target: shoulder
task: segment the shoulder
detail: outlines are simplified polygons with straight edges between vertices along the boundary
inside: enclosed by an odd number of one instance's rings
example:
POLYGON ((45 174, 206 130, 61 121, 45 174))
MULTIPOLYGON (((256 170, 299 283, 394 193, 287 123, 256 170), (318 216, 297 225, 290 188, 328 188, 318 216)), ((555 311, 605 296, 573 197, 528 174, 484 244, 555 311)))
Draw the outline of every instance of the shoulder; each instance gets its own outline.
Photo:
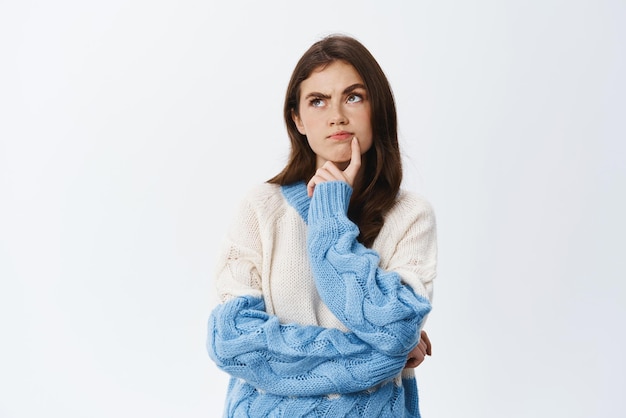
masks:
POLYGON ((280 186, 275 184, 265 183, 259 183, 250 187, 244 194, 243 200, 251 202, 263 202, 267 200, 273 200, 281 196, 280 186))
POLYGON ((274 200, 281 195, 280 186, 278 185, 266 183, 256 183, 241 191, 239 195, 239 204, 249 204, 256 205, 269 199, 274 200))
POLYGON ((283 211, 286 203, 281 191, 281 186, 275 184, 263 183, 259 183, 246 190, 240 200, 240 210, 256 212, 258 216, 266 216, 273 213, 283 211))
POLYGON ((384 222, 378 237, 376 241, 387 243, 396 242, 408 236, 415 235, 420 235, 424 237, 433 236, 436 234, 436 222, 435 213, 432 205, 426 198, 419 194, 406 190, 402 189, 398 194, 394 204, 384 217, 384 222))
POLYGON ((285 200, 281 194, 280 186, 264 183, 259 183, 243 191, 238 200, 234 205, 232 214, 230 215, 229 230, 228 236, 229 242, 237 242, 244 246, 251 248, 257 248, 260 244, 262 238, 270 235, 274 229, 275 224, 277 220, 284 216, 286 209, 286 205, 285 200))
POLYGON ((418 235, 434 237, 436 233, 436 219, 433 205, 422 195, 403 189, 398 194, 395 203, 385 216, 383 226, 379 234, 380 240, 384 242, 394 242, 399 240, 408 235, 418 234, 418 235))
POLYGON ((435 223, 435 212, 432 204, 423 196, 417 193, 405 189, 401 189, 398 194, 395 203, 387 214, 386 218, 400 218, 405 219, 409 222, 419 220, 435 223))

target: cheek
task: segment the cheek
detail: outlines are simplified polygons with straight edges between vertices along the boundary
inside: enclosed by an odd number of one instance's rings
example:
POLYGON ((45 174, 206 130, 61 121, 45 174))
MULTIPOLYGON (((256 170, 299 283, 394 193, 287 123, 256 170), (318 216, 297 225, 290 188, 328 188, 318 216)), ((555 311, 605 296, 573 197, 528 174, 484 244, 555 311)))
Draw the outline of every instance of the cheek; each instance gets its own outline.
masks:
POLYGON ((372 131, 371 130, 371 115, 369 109, 363 109, 353 115, 354 119, 358 120, 358 124, 366 130, 372 131))
POLYGON ((371 125, 371 120, 369 114, 361 115, 359 122, 360 126, 362 126, 362 129, 360 129, 362 138, 358 138, 362 141, 362 145, 368 148, 371 146, 372 142, 373 131, 371 125))
POLYGON ((319 115, 312 114, 308 114, 304 113, 306 114, 301 114, 300 125, 302 129, 306 131, 308 135, 314 134, 315 131, 319 129, 320 121, 319 115))

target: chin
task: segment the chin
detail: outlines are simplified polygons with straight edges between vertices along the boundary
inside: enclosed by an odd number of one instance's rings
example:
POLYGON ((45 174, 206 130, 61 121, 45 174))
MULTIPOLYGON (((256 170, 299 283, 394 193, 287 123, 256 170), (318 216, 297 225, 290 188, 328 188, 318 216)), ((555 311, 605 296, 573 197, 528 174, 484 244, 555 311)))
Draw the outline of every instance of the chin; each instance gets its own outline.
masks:
POLYGON ((331 159, 335 164, 339 164, 348 163, 351 161, 351 153, 349 153, 336 157, 338 158, 331 159))

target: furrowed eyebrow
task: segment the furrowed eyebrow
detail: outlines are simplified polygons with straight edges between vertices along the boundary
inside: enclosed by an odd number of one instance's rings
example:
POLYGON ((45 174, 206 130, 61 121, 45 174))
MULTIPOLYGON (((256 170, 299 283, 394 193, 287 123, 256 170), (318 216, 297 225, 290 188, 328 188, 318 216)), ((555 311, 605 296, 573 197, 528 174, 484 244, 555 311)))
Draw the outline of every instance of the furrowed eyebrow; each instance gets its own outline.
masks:
POLYGON ((308 99, 312 98, 321 99, 330 99, 330 95, 325 94, 317 92, 311 92, 305 96, 305 100, 308 99))
POLYGON ((359 88, 365 90, 366 90, 365 86, 363 84, 359 83, 356 83, 352 85, 347 87, 348 88, 344 89, 343 94, 348 94, 359 88))
MULTIPOLYGON (((330 99, 331 97, 330 95, 321 93, 319 92, 310 92, 305 96, 305 100, 307 100, 311 98, 322 99, 330 99)), ((344 95, 350 94, 352 92, 357 89, 361 89, 366 90, 365 86, 363 84, 359 83, 355 83, 355 84, 348 86, 343 92, 344 95)))

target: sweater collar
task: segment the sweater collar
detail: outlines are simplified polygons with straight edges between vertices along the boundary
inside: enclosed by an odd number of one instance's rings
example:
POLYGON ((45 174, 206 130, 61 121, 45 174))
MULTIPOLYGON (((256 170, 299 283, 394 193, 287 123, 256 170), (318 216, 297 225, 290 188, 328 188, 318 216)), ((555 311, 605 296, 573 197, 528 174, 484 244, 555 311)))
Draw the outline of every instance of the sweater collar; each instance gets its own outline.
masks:
POLYGON ((287 201, 301 216, 304 222, 308 224, 308 214, 310 203, 310 199, 307 193, 307 189, 306 184, 302 181, 290 184, 281 186, 281 192, 287 201))

